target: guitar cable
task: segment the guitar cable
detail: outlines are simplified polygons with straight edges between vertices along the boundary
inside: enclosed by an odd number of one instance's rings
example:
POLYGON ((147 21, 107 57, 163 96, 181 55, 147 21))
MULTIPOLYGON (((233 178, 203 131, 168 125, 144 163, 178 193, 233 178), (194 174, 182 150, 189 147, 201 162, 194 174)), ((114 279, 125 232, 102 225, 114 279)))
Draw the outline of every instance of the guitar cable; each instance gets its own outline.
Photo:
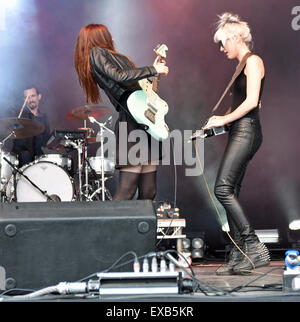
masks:
MULTIPOLYGON (((177 181, 178 183, 177 172, 176 161, 175 154, 174 141, 173 143, 174 138, 169 136, 171 144, 171 147, 173 155, 173 159, 174 175, 174 198, 173 202, 174 206, 173 205, 174 209, 177 208, 177 181)), ((164 239, 164 237, 168 235, 169 231, 171 228, 173 221, 175 217, 173 215, 171 219, 171 220, 168 227, 167 226, 166 232, 165 232, 163 237, 157 242, 155 246, 158 247, 160 244, 164 239)), ((169 130, 170 132, 170 129, 169 130)))
MULTIPOLYGON (((203 177, 204 182, 210 198, 215 209, 222 226, 224 226, 224 222, 219 211, 209 186, 208 183, 206 176, 204 172, 203 166, 200 158, 199 153, 196 142, 196 140, 194 140, 194 144, 196 153, 197 159, 199 163, 203 177)), ((253 270, 255 270, 255 266, 253 262, 249 257, 238 245, 234 240, 228 231, 225 232, 234 245, 239 251, 251 264, 253 268, 253 270)))
POLYGON ((174 209, 177 208, 177 181, 178 183, 177 172, 176 161, 175 154, 175 150, 174 141, 173 143, 174 138, 172 137, 170 137, 171 146, 173 154, 173 158, 174 176, 174 205, 174 209))

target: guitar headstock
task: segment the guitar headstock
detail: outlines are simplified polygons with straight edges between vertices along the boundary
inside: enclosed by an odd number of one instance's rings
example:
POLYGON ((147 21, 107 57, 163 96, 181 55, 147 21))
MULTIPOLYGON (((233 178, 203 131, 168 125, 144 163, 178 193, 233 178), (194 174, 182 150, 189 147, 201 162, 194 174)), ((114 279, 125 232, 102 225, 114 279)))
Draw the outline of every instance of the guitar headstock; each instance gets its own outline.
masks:
POLYGON ((159 45, 155 47, 154 51, 159 57, 160 55, 160 57, 165 59, 167 55, 168 47, 164 44, 159 44, 159 45))

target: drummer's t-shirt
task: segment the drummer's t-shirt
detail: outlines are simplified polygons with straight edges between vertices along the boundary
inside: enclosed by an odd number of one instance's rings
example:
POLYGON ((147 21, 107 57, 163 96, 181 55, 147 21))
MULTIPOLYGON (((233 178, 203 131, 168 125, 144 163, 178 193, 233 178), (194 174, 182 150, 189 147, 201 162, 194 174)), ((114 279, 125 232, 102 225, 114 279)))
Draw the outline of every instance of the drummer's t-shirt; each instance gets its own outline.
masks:
POLYGON ((46 114, 41 112, 36 116, 29 111, 27 107, 23 110, 22 118, 27 118, 41 123, 45 126, 45 130, 40 134, 36 136, 28 138, 22 139, 17 139, 13 140, 13 145, 12 152, 18 155, 19 163, 19 167, 20 167, 27 163, 31 162, 38 156, 43 154, 42 147, 45 147, 50 135, 50 131, 48 118, 46 114))

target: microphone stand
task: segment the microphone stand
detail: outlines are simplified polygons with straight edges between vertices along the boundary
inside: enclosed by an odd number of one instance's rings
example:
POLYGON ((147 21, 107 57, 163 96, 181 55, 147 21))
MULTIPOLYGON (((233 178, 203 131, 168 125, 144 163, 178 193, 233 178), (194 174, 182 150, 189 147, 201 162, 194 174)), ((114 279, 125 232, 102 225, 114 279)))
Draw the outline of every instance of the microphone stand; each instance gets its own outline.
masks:
POLYGON ((106 127, 107 122, 111 119, 108 119, 105 123, 101 123, 97 121, 94 117, 90 116, 89 119, 91 123, 97 123, 100 127, 100 135, 101 153, 100 157, 101 163, 101 183, 102 201, 105 201, 105 186, 104 167, 104 136, 103 138, 104 129, 114 134, 114 132, 106 127))

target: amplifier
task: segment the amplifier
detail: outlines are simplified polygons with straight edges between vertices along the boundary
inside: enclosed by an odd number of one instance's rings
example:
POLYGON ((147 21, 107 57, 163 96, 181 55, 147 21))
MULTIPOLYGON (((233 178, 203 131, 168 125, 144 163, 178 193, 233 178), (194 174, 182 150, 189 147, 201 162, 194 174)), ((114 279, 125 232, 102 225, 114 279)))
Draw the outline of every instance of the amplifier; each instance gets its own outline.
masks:
POLYGON ((139 257, 155 250, 157 223, 156 216, 152 201, 140 200, 131 200, 128 201, 62 202, 32 203, 0 203, 0 289, 22 288, 31 289, 37 289, 53 285, 59 282, 75 282, 91 274, 101 272, 109 268, 126 253, 127 255, 110 271, 133 272, 133 251, 139 257))

